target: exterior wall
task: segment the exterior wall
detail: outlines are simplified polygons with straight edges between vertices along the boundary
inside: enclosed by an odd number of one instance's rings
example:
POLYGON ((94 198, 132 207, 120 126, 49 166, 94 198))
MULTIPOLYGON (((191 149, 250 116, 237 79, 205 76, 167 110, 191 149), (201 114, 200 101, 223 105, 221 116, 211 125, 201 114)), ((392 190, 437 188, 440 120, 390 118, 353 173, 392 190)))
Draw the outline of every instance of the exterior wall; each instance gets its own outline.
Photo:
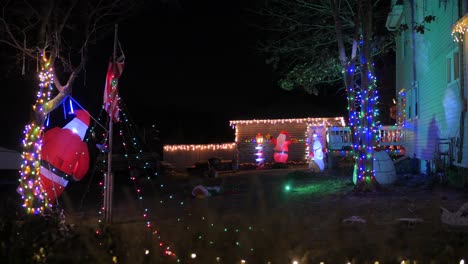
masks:
POLYGON ((231 160, 235 161, 237 152, 235 143, 227 143, 223 144, 215 144, 193 145, 176 145, 172 146, 168 145, 164 146, 163 153, 163 160, 170 163, 174 166, 176 170, 183 171, 188 167, 192 166, 196 163, 201 162, 208 162, 208 159, 215 157, 220 158, 224 160, 231 160))
POLYGON ((465 126, 464 131, 464 139, 462 160, 459 164, 456 159, 455 161, 455 165, 463 167, 468 168, 468 117, 467 117, 468 115, 465 115, 464 122, 465 126))
POLYGON ((432 160, 435 152, 437 143, 439 138, 459 138, 459 129, 461 106, 459 82, 453 80, 453 67, 451 82, 447 81, 447 60, 458 47, 458 43, 453 41, 451 33, 451 27, 458 19, 457 1, 449 1, 446 6, 440 5, 438 1, 415 1, 404 1, 404 18, 402 22, 408 25, 409 29, 396 39, 396 70, 396 92, 404 90, 407 98, 405 129, 405 146, 407 155, 416 155, 417 159, 432 160), (421 22, 426 15, 436 15, 436 20, 428 25, 424 34, 417 33, 412 30, 412 12, 414 16, 414 21, 421 22), (410 3, 414 4, 413 13, 410 3), (415 111, 416 101, 418 109, 415 111))
MULTIPOLYGON (((455 161, 455 165, 463 167, 468 168, 468 115, 465 111, 464 124, 463 143, 462 154, 462 158, 461 162, 458 162, 457 158, 455 161)), ((462 43, 461 48, 463 51, 464 57, 463 55, 462 60, 464 64, 464 69, 462 69, 462 73, 465 78, 464 85, 464 97, 467 98, 468 96, 468 79, 467 81, 468 73, 468 66, 467 68, 468 62, 468 34, 465 34, 463 45, 462 43)), ((464 8, 466 14, 467 12, 468 14, 468 7, 466 2, 464 8)), ((465 100, 464 104, 467 104, 466 98, 465 100)))
MULTIPOLYGON (((237 124, 238 159, 238 163, 255 163, 255 155, 256 151, 255 149, 256 145, 255 138, 258 133, 262 134, 264 137, 271 134, 275 139, 282 130, 286 130, 289 134, 290 138, 296 139, 300 142, 294 142, 289 145, 288 161, 305 161, 306 157, 305 155, 306 151, 306 139, 307 123, 289 123, 281 124, 259 123, 257 124, 237 124)), ((263 145, 263 150, 265 162, 273 162, 273 149, 274 145, 267 139, 263 145)))

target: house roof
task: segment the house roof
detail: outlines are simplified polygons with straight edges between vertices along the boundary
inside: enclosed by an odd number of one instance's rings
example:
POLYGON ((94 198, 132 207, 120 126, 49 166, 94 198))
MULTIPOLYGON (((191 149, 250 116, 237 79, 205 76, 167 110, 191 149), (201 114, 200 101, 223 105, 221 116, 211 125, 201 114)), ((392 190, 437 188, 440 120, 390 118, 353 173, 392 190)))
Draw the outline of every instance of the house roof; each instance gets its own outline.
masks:
POLYGON ((236 125, 264 124, 273 124, 296 123, 305 123, 314 126, 346 126, 345 122, 343 117, 323 117, 319 118, 309 117, 304 118, 299 118, 277 119, 263 119, 241 120, 230 120, 230 124, 233 129, 236 125))

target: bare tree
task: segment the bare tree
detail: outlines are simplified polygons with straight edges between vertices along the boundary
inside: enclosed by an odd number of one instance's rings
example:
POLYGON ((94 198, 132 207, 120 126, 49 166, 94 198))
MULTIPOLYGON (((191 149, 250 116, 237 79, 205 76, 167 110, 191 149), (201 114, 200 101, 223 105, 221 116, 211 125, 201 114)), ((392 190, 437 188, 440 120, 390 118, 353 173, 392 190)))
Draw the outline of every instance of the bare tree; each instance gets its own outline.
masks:
POLYGON ((26 75, 26 66, 33 64, 37 70, 47 67, 55 74, 57 69, 61 70, 59 79, 68 79, 63 87, 55 77, 53 82, 60 93, 47 104, 46 112, 51 111, 57 107, 63 98, 71 92, 71 87, 74 79, 84 68, 86 63, 88 47, 112 32, 115 24, 125 19, 134 12, 142 3, 138 1, 118 0, 87 1, 73 0, 71 1, 2 1, 0 19, 0 43, 14 54, 6 59, 20 65, 22 74, 26 75))
POLYGON ((46 115, 60 105, 65 98, 71 94, 74 80, 86 66, 88 48, 107 35, 113 33, 114 25, 127 18, 141 6, 144 1, 118 0, 107 0, 89 1, 83 0, 55 1, 25 0, 15 1, 1 0, 0 5, 0 44, 8 50, 12 55, 5 58, 11 62, 14 61, 16 65, 21 65, 21 74, 26 75, 27 65, 36 64, 40 80, 38 87, 36 102, 33 106, 34 117, 30 124, 26 125, 23 152, 24 162, 21 171, 21 184, 24 190, 24 206, 29 213, 44 212, 44 208, 48 206, 42 196, 37 178, 40 168, 41 138, 46 115), (67 80, 62 85, 60 79, 67 80))

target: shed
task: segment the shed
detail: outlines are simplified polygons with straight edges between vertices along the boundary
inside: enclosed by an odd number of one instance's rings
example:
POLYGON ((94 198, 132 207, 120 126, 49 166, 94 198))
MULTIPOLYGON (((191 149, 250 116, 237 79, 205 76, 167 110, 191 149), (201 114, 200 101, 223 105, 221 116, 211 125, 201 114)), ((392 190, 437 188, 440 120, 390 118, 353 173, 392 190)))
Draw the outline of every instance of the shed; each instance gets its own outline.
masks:
POLYGON ((274 119, 233 120, 229 124, 235 131, 235 141, 237 144, 237 161, 239 165, 247 163, 256 163, 256 137, 259 133, 264 137, 263 151, 265 162, 273 162, 273 149, 274 145, 270 142, 270 137, 276 137, 281 131, 286 130, 290 137, 292 142, 289 148, 289 153, 288 162, 305 162, 309 155, 309 145, 313 133, 318 134, 319 139, 324 147, 326 146, 326 131, 328 127, 337 126, 345 126, 344 117, 325 117, 319 118, 307 117, 306 118, 274 119))
POLYGON ((21 153, 14 150, 9 149, 1 147, 0 148, 0 170, 19 170, 21 166, 22 159, 21 157, 21 153))
POLYGON ((236 155, 236 145, 233 141, 229 143, 212 144, 172 145, 165 145, 163 149, 164 151, 163 153, 164 161, 168 162, 173 165, 176 170, 183 171, 190 167, 194 166, 194 164, 202 162, 207 163, 209 158, 217 157, 223 160, 228 160, 235 161, 236 155))

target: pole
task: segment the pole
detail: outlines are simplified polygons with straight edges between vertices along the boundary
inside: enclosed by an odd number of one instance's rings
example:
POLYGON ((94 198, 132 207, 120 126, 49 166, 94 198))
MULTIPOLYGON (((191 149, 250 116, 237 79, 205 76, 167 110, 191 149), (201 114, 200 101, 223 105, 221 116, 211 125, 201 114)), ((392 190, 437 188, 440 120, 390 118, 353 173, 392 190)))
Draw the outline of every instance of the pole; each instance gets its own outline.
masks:
MULTIPOLYGON (((113 135, 113 111, 109 111, 109 127, 108 132, 109 130, 108 137, 108 163, 107 172, 104 185, 105 187, 104 203, 105 215, 105 220, 106 224, 112 224, 112 212, 113 186, 112 163, 112 151, 113 139, 112 141, 113 135)), ((113 63, 112 67, 114 67, 116 60, 117 39, 118 25, 117 23, 115 26, 114 42, 112 63, 113 63)), ((112 95, 111 96, 112 100, 115 100, 115 90, 111 90, 112 95)))

